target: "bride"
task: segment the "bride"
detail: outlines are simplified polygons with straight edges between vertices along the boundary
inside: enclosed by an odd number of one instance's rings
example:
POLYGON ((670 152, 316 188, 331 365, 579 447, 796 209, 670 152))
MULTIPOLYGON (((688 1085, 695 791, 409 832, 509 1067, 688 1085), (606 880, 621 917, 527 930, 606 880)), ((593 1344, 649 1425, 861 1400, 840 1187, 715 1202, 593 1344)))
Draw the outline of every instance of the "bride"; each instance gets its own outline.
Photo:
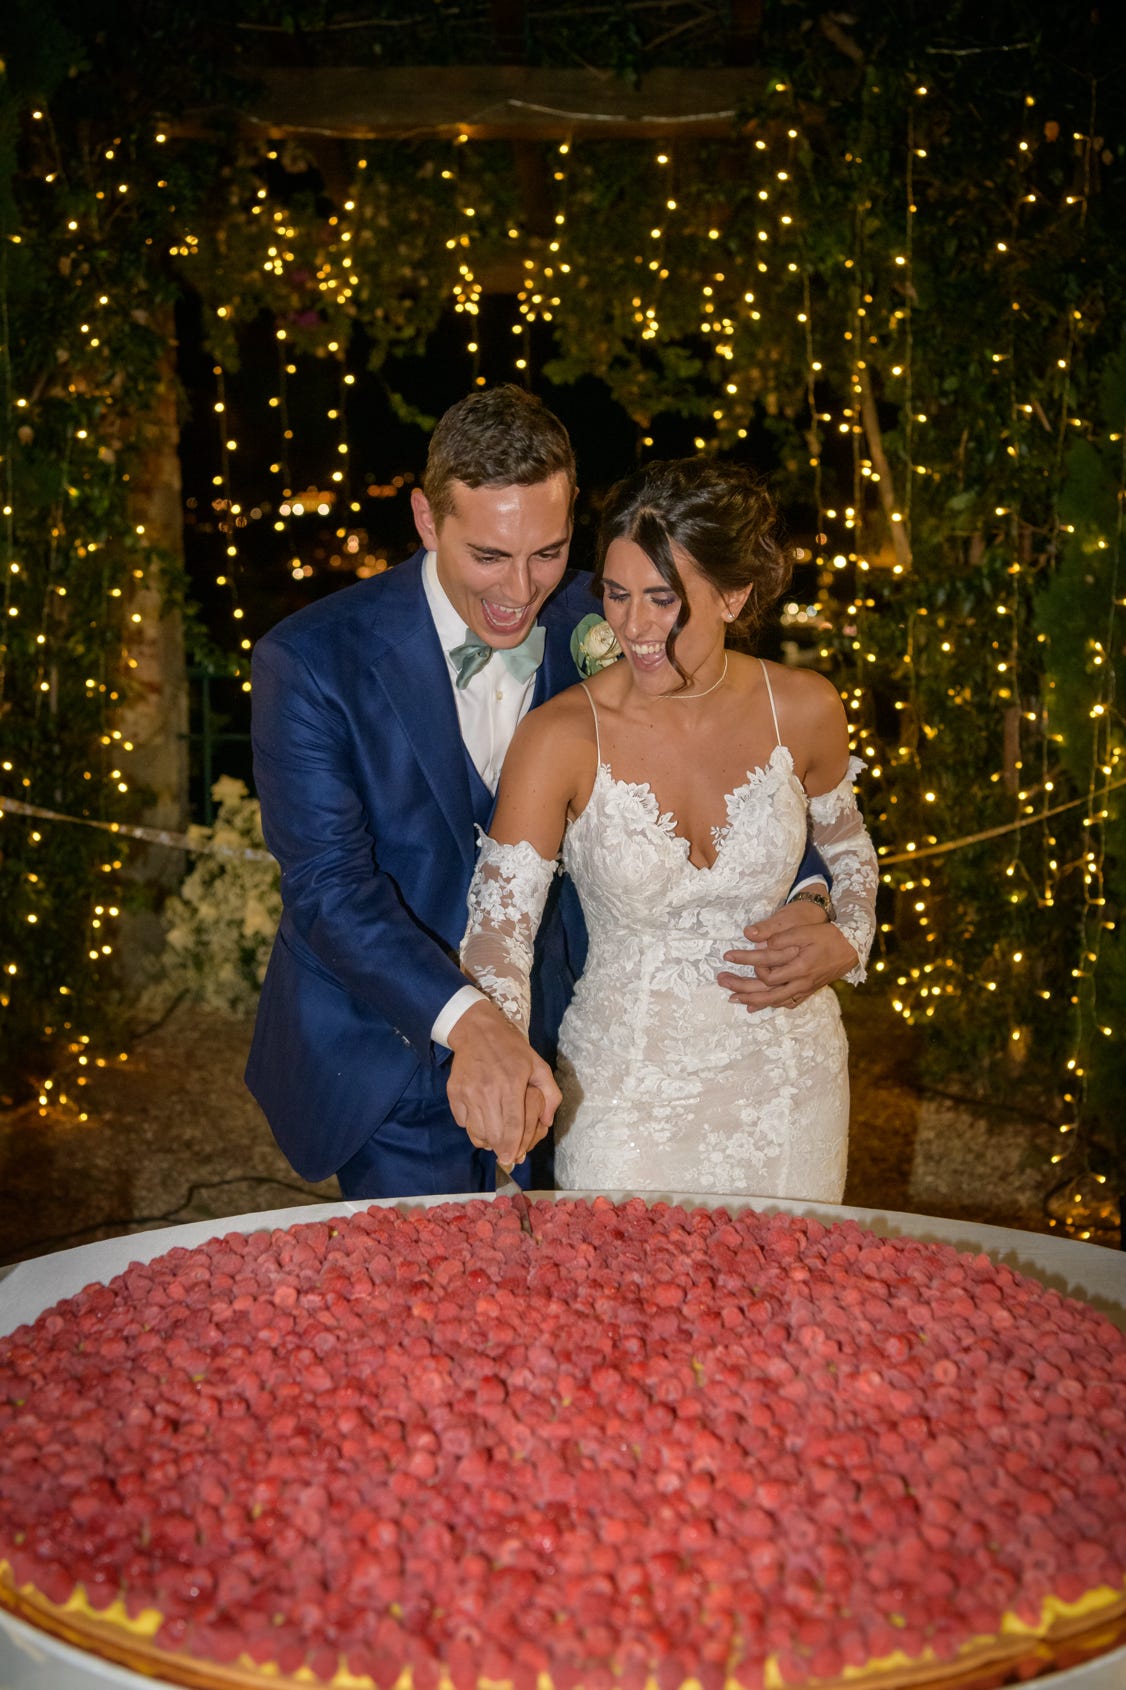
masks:
POLYGON ((730 1192, 840 1202, 845 1182, 849 1110, 846 1042, 833 989, 751 1014, 716 982, 747 921, 766 917, 784 901, 810 833, 833 876, 833 918, 855 954, 848 981, 861 982, 874 928, 877 862, 854 799, 845 712, 829 679, 726 649, 730 629, 758 630, 790 574, 769 495, 745 471, 699 459, 651 464, 614 488, 603 513, 594 581, 623 658, 527 715, 504 764, 495 814, 471 886, 462 968, 526 1032, 533 940, 559 855, 581 898, 589 937, 589 955, 559 1035, 556 1177, 560 1188, 730 1192))

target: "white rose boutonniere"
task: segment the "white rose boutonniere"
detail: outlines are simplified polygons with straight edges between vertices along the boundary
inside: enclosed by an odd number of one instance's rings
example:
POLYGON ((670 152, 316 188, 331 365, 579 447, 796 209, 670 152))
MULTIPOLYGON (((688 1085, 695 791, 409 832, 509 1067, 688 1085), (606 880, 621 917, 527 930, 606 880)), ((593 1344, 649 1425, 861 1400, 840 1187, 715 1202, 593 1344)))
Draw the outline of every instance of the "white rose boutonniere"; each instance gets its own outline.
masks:
POLYGON ((618 641, 607 621, 596 613, 592 613, 581 620, 572 633, 570 645, 571 653, 580 674, 589 677, 618 659, 622 654, 618 641))

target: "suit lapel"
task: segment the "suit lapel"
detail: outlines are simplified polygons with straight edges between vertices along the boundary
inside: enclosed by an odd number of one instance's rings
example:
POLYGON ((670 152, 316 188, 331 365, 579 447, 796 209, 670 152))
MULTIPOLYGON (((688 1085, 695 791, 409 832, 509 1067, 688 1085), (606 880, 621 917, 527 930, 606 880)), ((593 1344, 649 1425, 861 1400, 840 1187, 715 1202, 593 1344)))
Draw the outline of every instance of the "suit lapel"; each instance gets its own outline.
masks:
MULTIPOLYGON (((472 871, 476 856, 473 806, 467 763, 449 672, 425 596, 422 580, 422 550, 396 568, 382 585, 373 637, 382 646, 372 670, 453 836, 468 873, 472 871)), ((545 651, 533 691, 532 706, 543 702, 579 679, 570 650, 570 637, 576 623, 595 606, 581 577, 549 602, 541 618, 546 628, 545 651)))
POLYGON ((547 629, 543 660, 537 672, 530 708, 534 708, 555 695, 568 682, 563 678, 565 661, 569 662, 569 653, 561 653, 558 636, 552 639, 552 631, 547 629))
POLYGON ((429 785, 469 871, 475 857, 474 820, 464 748, 447 664, 425 599, 420 568, 412 561, 397 568, 382 599, 379 632, 386 645, 372 670, 429 785))

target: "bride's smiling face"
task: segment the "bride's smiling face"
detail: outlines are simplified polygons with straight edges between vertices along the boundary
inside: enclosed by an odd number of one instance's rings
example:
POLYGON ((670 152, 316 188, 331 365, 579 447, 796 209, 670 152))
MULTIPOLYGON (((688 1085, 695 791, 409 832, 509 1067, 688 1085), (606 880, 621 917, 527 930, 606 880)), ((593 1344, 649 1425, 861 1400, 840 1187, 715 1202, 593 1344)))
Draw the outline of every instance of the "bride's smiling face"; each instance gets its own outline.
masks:
MULTIPOLYGON (((633 672, 634 681, 646 691, 667 692, 680 687, 681 679, 668 656, 668 639, 682 613, 682 601, 638 543, 628 539, 617 538, 607 547, 602 580, 604 613, 633 672)), ((684 591, 685 622, 675 641, 675 657, 691 683, 720 662, 730 605, 684 552, 674 545, 673 554, 684 591)))

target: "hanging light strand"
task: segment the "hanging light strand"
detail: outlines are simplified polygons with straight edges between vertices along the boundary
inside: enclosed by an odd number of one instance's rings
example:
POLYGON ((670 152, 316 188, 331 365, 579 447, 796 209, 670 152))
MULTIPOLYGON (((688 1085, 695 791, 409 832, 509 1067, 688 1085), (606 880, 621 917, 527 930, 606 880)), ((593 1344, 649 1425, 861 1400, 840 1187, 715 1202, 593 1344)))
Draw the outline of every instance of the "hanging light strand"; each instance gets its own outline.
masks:
POLYGON ((909 100, 907 107, 907 127, 905 181, 903 290, 902 322, 903 326, 904 440, 905 482, 902 495, 904 520, 909 534, 913 493, 914 428, 915 424, 913 388, 913 295, 914 220, 916 212, 914 178, 916 151, 914 100, 909 100))
POLYGON ((0 509, 0 533, 4 539, 0 551, 0 570, 3 582, 0 609, 4 621, 0 630, 0 705, 4 700, 7 672, 7 655, 13 590, 18 566, 15 556, 14 477, 12 444, 13 430, 13 392, 8 284, 8 258, 6 243, 0 246, 0 416, 3 420, 3 434, 0 438, 0 455, 3 467, 2 502, 0 509))
POLYGON ((225 373, 220 363, 214 367, 217 396, 215 409, 220 419, 219 437, 221 470, 218 479, 220 489, 218 530, 225 540, 224 552, 225 560, 221 565, 221 573, 216 576, 216 585, 228 587, 232 603, 232 618, 240 621, 244 613, 238 603, 238 580, 239 555, 236 531, 240 508, 233 498, 231 460, 238 447, 228 410, 225 373))

